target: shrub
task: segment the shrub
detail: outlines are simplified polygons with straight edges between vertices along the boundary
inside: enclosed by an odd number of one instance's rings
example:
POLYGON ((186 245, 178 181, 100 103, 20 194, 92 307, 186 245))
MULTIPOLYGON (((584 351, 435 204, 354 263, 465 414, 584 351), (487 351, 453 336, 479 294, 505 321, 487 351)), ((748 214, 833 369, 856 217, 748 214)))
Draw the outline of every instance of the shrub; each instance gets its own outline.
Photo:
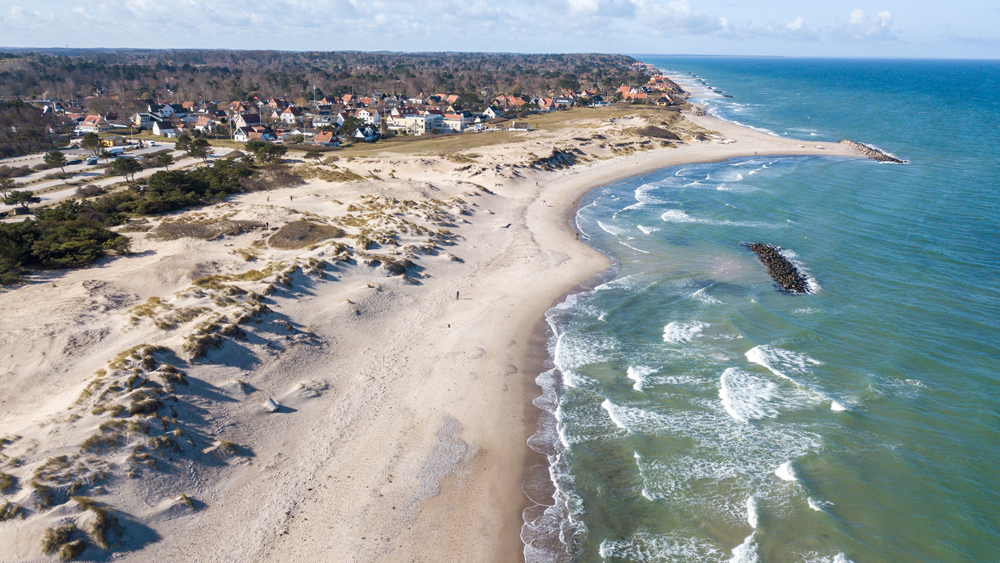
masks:
POLYGON ((77 530, 73 524, 67 524, 62 526, 46 528, 43 533, 41 548, 42 552, 46 554, 52 554, 57 552, 62 545, 70 542, 73 534, 77 530))
POLYGON ((6 492, 10 489, 13 488, 16 482, 16 478, 9 474, 0 472, 0 493, 6 492))
POLYGON ((0 507, 0 522, 13 519, 22 515, 23 509, 18 505, 5 500, 4 502, 0 507))
POLYGON ((335 227, 302 220, 298 220, 284 225, 273 235, 268 240, 271 247, 282 249, 294 249, 303 248, 328 239, 344 237, 345 233, 342 229, 335 227))
POLYGON ((662 139, 677 140, 681 139, 678 135, 664 128, 653 126, 647 126, 636 130, 639 134, 644 136, 662 139))

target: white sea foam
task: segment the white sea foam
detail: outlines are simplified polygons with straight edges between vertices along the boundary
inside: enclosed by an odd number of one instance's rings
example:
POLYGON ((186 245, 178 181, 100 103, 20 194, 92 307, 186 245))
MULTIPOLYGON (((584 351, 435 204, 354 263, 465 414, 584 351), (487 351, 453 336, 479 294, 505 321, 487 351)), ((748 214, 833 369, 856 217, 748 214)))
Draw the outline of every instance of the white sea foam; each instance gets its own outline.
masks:
POLYGON ((759 345, 744 353, 748 361, 763 366, 777 376, 799 384, 791 375, 807 373, 810 366, 824 365, 819 361, 814 359, 805 354, 767 345, 759 345))
POLYGON ((716 305, 723 303, 719 299, 707 294, 706 290, 709 288, 705 287, 692 293, 690 296, 692 298, 703 303, 716 305))
POLYGON ((833 503, 816 499, 810 496, 811 497, 807 497, 807 503, 810 508, 815 511, 823 512, 827 506, 832 506, 833 503))
POLYGON ((688 322, 680 322, 672 321, 664 327, 663 341, 677 344, 685 344, 689 343, 705 329, 710 325, 706 323, 698 321, 688 322))
POLYGON ((811 274, 805 266, 798 258, 798 256, 793 250, 782 248, 778 252, 795 266, 798 271, 806 278, 807 293, 813 294, 822 289, 818 281, 811 274))
POLYGON ((655 227, 649 227, 641 225, 637 225, 637 229, 647 235, 653 232, 659 231, 662 229, 655 227))
POLYGON ((758 504, 755 496, 749 496, 746 502, 747 512, 747 521, 752 528, 756 529, 758 526, 758 504))
POLYGON ((664 222, 673 223, 705 224, 763 228, 776 228, 780 226, 764 222, 736 222, 728 220, 712 220, 692 217, 682 210, 673 209, 665 211, 660 217, 664 222))
MULTIPOLYGON (((650 254, 650 252, 635 247, 622 240, 619 240, 618 243, 629 248, 635 251, 646 254, 650 254)), ((633 240, 632 237, 628 237, 629 240, 633 240)))
POLYGON ((619 416, 619 408, 606 398, 601 405, 607 413, 611 421, 619 428, 627 431, 631 434, 631 431, 625 423, 619 416))
POLYGON ((785 481, 793 482, 798 480, 791 461, 786 461, 779 466, 774 472, 776 476, 785 481))
POLYGON ((727 368, 720 377, 719 397, 726 412, 734 419, 741 422, 746 422, 767 417, 773 417, 777 415, 777 411, 767 405, 774 396, 778 387, 773 383, 736 368, 727 368))
POLYGON ((849 410, 845 405, 835 400, 831 401, 831 410, 837 412, 841 412, 849 410))
POLYGON ((627 377, 634 382, 633 389, 637 391, 642 391, 643 386, 646 384, 648 375, 656 373, 657 369, 643 366, 629 366, 627 369, 627 377))
POLYGON ((732 550, 732 557, 728 563, 755 563, 759 562, 757 550, 757 544, 754 537, 755 532, 745 539, 743 543, 732 550))
POLYGON ((724 554, 710 541, 691 536, 691 534, 681 533, 657 535, 646 532, 638 532, 630 537, 616 540, 606 539, 600 543, 598 553, 602 559, 607 560, 656 562, 689 561, 709 561, 716 562, 723 561, 724 554))
POLYGON ((625 229, 611 225, 608 225, 598 220, 597 222, 600 228, 606 232, 612 235, 618 236, 628 233, 627 229, 625 229))

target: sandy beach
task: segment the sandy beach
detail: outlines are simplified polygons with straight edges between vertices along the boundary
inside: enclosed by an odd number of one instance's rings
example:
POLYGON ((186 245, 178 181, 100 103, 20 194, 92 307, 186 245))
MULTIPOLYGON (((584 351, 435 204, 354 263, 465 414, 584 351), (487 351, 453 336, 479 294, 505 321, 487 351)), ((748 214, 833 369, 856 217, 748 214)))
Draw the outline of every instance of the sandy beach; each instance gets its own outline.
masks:
MULTIPOLYGON (((704 116, 685 114, 674 125, 685 131, 684 142, 668 147, 635 134, 650 118, 581 119, 560 130, 523 133, 509 142, 467 150, 464 158, 390 152, 320 167, 300 160, 293 165, 356 174, 362 181, 331 181, 318 174, 301 186, 238 196, 218 205, 184 213, 198 221, 248 220, 266 226, 210 239, 155 240, 133 231, 133 256, 103 260, 91 269, 40 273, 18 288, 0 290, 0 438, 11 438, 0 450, 0 472, 12 475, 17 483, 0 497, 25 508, 26 517, 0 522, 0 561, 46 560, 38 549, 45 528, 70 521, 86 531, 95 513, 69 497, 79 494, 104 503, 120 521, 114 558, 121 561, 522 561, 521 511, 531 504, 517 485, 525 468, 541 461, 524 443, 535 430, 535 381, 544 358, 544 313, 573 288, 609 267, 608 260, 578 238, 572 222, 578 201, 596 186, 673 165, 757 155, 860 156, 849 146, 784 139, 704 116), (278 227, 300 219, 331 225, 351 234, 288 250, 265 244, 278 227), (144 419, 144 428, 114 429, 108 404, 134 405, 143 389, 158 389, 161 408, 144 419), (264 305, 195 359, 187 345, 206 322, 218 324, 260 304, 264 305), (530 167, 554 149, 576 150, 572 166, 530 167), (55 492, 51 505, 38 509, 40 490, 27 484, 48 479, 55 492), (141 344, 164 347, 139 353, 114 365, 116 356, 141 344), (185 385, 170 379, 167 363, 186 373, 185 385), (412 262, 401 276, 389 263, 403 258, 412 262), (110 437, 100 448, 83 445, 94 435, 110 437), (270 397, 282 407, 272 414, 261 406, 270 397), (122 383, 131 373, 155 384, 122 383), (369 250, 358 247, 360 234, 373 237, 369 250), (705 143, 693 139, 698 131, 711 133, 705 143)), ((107 558, 106 553, 89 546, 87 555, 107 558)))

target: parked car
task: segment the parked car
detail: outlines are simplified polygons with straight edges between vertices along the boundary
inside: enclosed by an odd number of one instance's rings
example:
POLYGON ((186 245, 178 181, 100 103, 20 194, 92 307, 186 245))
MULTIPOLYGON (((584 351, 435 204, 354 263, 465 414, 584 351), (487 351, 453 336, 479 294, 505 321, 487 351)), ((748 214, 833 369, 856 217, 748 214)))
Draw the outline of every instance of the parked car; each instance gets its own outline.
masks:
POLYGON ((98 157, 96 156, 92 156, 88 158, 87 157, 86 164, 89 165, 94 165, 98 164, 98 157))
POLYGON ((74 160, 70 160, 65 164, 68 165, 75 165, 82 164, 84 160, 78 159, 72 159, 74 160))

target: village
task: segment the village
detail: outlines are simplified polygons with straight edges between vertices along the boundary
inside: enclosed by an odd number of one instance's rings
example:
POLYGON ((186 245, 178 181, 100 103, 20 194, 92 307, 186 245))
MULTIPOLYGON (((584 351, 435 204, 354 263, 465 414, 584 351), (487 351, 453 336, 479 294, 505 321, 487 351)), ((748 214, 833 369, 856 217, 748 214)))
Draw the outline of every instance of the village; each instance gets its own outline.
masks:
POLYGON ((582 106, 593 107, 609 106, 612 102, 669 106, 679 103, 679 88, 653 68, 637 62, 650 77, 648 83, 638 86, 622 85, 612 92, 597 88, 577 91, 548 91, 545 96, 505 94, 496 96, 486 105, 478 94, 438 93, 410 97, 374 92, 364 95, 325 96, 310 102, 302 98, 293 101, 285 97, 262 99, 255 96, 246 100, 198 102, 162 100, 142 102, 145 110, 126 116, 113 113, 90 113, 85 109, 92 98, 70 104, 58 99, 40 100, 44 112, 51 111, 75 122, 74 135, 97 133, 103 137, 146 134, 171 140, 187 134, 190 138, 229 139, 241 143, 252 141, 321 147, 337 147, 346 143, 371 142, 397 136, 445 135, 504 129, 529 130, 530 116, 582 106))

